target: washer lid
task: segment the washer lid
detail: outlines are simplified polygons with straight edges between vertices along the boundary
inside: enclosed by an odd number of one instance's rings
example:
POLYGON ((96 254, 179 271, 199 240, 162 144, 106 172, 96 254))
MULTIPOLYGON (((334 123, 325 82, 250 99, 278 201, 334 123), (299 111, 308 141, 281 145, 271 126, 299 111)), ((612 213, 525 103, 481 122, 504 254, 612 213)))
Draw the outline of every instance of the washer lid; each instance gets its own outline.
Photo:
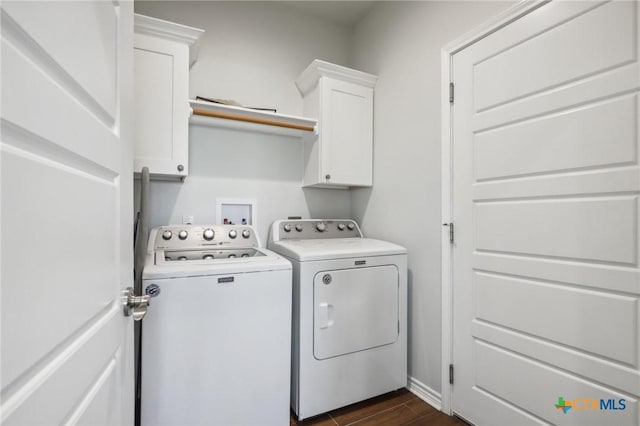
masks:
POLYGON ((403 254, 407 253, 407 248, 385 241, 367 238, 334 238, 329 239, 289 240, 283 240, 271 243, 269 249, 289 258, 300 261, 312 261, 319 260, 376 256, 403 254))

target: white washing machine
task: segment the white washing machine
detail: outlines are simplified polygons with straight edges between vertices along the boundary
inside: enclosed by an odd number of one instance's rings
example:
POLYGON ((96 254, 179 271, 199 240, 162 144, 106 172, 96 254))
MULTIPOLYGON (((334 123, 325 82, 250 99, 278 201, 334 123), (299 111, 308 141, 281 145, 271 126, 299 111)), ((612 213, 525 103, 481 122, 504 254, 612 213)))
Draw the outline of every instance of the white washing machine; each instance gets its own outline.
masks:
POLYGON ((143 279, 143 290, 151 296, 150 306, 142 324, 141 425, 289 425, 292 271, 290 262, 275 253, 259 247, 259 239, 252 227, 227 225, 203 226, 162 226, 151 231, 143 279))
POLYGON ((280 220, 272 225, 268 247, 291 261, 293 265, 293 303, 292 382, 291 405, 300 420, 406 386, 407 382, 407 252, 405 248, 388 242, 363 237, 356 223, 350 220, 280 220))

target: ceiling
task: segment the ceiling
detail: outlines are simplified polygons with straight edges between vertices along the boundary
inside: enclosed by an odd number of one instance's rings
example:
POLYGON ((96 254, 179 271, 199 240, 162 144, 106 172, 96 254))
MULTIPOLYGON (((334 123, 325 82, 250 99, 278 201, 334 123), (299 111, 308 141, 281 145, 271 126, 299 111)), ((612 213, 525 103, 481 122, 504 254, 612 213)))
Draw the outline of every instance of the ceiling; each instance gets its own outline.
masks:
POLYGON ((282 1, 281 4, 298 10, 306 14, 326 20, 342 26, 351 27, 357 24, 362 18, 368 14, 377 1, 340 1, 336 0, 330 1, 316 1, 311 0, 307 1, 282 1))

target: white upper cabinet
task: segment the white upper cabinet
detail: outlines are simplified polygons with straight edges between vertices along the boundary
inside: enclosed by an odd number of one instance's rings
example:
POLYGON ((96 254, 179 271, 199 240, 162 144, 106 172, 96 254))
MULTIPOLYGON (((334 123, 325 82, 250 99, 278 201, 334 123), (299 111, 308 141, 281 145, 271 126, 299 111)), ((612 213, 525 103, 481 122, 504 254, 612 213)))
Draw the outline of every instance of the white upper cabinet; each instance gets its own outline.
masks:
POLYGON ((305 161, 305 173, 303 185, 324 188, 372 187, 373 125, 373 99, 376 76, 319 60, 314 60, 298 78, 296 84, 303 97, 304 116, 318 117, 318 139, 305 141, 304 157, 305 161))
POLYGON ((139 173, 144 166, 148 167, 152 178, 172 179, 185 177, 188 173, 188 129, 190 110, 188 95, 189 85, 189 66, 194 63, 197 55, 197 41, 202 34, 202 30, 136 14, 135 21, 134 55, 135 73, 135 122, 134 171, 139 173))

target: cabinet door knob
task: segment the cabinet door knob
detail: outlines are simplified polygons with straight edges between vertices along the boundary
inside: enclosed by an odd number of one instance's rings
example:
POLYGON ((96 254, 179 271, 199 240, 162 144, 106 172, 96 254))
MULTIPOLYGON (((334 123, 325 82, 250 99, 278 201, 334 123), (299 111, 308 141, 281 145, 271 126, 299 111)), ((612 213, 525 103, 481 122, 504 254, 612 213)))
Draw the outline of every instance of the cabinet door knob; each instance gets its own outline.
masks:
POLYGON ((177 170, 181 172, 184 170, 184 166, 182 164, 178 164, 177 166, 177 170))
POLYGON ((332 175, 328 174, 325 176, 326 180, 330 180, 331 176, 332 175))

